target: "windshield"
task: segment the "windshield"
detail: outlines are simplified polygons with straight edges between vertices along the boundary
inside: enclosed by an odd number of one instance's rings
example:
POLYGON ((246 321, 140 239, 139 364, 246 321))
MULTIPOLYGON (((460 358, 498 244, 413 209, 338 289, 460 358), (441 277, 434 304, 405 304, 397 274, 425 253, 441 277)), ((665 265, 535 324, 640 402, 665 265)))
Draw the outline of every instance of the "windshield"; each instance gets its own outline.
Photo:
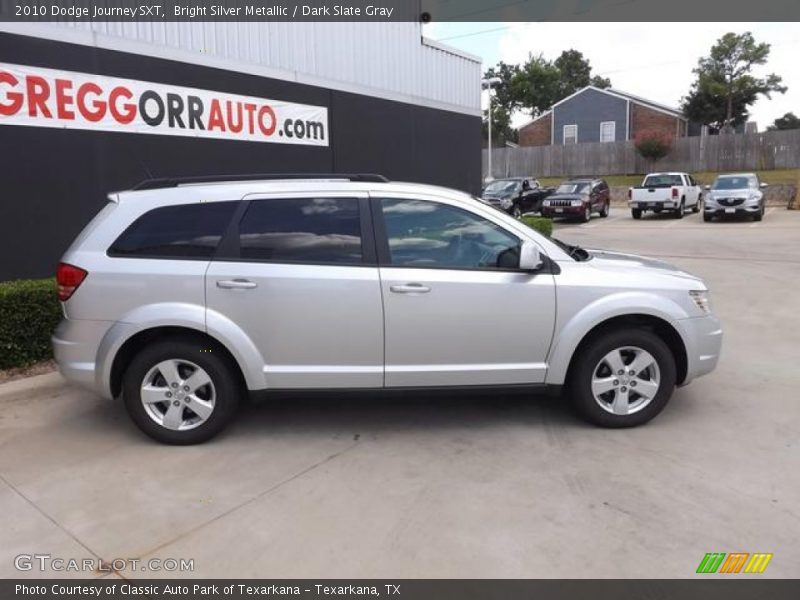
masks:
POLYGON ((712 186, 712 189, 717 190, 732 190, 748 188, 754 188, 758 187, 755 177, 736 176, 738 177, 721 177, 717 178, 712 186))
POLYGON ((653 188, 660 187, 667 187, 683 185, 682 179, 680 175, 659 174, 661 175, 654 175, 646 177, 643 187, 653 188))
POLYGON ((509 193, 515 191, 519 183, 518 181, 508 180, 497 180, 488 184, 484 190, 484 194, 500 194, 509 193))
POLYGON ((560 184, 554 193, 559 194, 579 194, 588 193, 588 191, 590 184, 586 182, 569 182, 560 184))

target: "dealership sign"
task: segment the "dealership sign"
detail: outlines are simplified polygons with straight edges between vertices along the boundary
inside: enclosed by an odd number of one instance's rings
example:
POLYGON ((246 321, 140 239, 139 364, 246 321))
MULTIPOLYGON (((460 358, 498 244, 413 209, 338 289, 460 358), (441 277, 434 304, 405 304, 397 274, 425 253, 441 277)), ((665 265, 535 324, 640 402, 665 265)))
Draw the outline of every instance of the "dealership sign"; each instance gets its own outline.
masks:
POLYGON ((0 125, 31 126, 194 137, 319 146, 329 146, 328 108, 191 88, 104 76, 0 63, 0 125))

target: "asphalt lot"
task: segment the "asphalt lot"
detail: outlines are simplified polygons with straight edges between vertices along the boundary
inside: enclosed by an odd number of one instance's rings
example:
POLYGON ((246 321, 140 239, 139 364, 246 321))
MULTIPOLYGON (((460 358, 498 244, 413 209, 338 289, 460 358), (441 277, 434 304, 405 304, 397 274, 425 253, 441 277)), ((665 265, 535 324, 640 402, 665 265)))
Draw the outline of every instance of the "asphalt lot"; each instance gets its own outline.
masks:
MULTIPOLYGON (((774 557, 763 575, 738 577, 800 577, 800 244, 800 213, 771 208, 763 222, 703 223, 698 214, 680 220, 658 216, 633 222, 627 210, 613 207, 611 217, 583 225, 558 223, 555 235, 569 242, 662 257, 706 278, 725 329, 723 356, 716 372, 676 391, 668 408, 647 427, 610 432, 583 424, 556 399, 507 396, 360 398, 273 400, 246 407, 236 423, 211 444, 185 448, 160 446, 138 433, 121 407, 68 385, 56 374, 0 385, 0 577, 79 575, 15 571, 12 558, 21 553, 44 553, 66 558, 194 558, 194 572, 174 575, 204 577, 692 577, 705 552, 772 552, 774 557)), ((125 571, 124 576, 173 575, 125 571)))

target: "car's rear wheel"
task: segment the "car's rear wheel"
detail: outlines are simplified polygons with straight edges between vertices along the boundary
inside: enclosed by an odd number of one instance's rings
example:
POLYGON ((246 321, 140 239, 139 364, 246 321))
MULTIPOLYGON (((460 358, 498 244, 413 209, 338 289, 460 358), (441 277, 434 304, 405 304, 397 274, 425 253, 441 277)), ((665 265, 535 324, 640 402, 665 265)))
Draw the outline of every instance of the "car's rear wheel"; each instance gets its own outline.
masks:
POLYGON ((144 433, 163 443, 181 445, 195 444, 208 440, 224 428, 232 418, 240 400, 241 392, 234 368, 226 357, 210 348, 187 339, 177 338, 158 342, 144 348, 133 358, 123 377, 123 399, 129 414, 134 422, 144 433))
POLYGON ((635 219, 640 219, 642 215, 642 210, 640 209, 633 209, 631 210, 632 218, 635 219))
POLYGON ((695 204, 692 208, 692 212, 695 213, 699 212, 700 209, 702 205, 702 196, 698 196, 698 198, 695 204))
POLYGON ((682 199, 680 203, 678 208, 675 211, 675 216, 677 219, 681 219, 684 217, 685 213, 685 200, 682 199))
POLYGON ((703 216, 703 221, 706 222, 711 222, 713 218, 713 216, 712 215, 708 213, 704 213, 703 216))
POLYGON ((570 395, 576 407, 586 420, 604 427, 628 427, 642 424, 652 419, 665 407, 671 396, 676 382, 676 369, 674 356, 662 339, 650 331, 639 329, 607 332, 596 337, 581 349, 571 369, 567 384, 570 395))

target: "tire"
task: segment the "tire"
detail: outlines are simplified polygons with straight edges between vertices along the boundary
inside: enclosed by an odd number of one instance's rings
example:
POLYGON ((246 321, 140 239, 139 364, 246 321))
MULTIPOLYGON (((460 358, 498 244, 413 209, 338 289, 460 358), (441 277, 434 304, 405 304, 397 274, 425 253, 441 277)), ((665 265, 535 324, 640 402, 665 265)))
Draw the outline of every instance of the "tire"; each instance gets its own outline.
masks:
POLYGON ((602 427, 617 428, 637 426, 649 421, 662 411, 672 395, 676 381, 676 369, 674 356, 663 340, 652 332, 642 329, 624 329, 601 333, 580 348, 568 375, 567 387, 569 396, 578 412, 589 422, 602 427), (642 362, 642 370, 633 376, 611 372, 611 363, 626 367, 634 366, 637 359, 642 362), (597 399, 592 385, 599 392, 597 399))
POLYGON ((692 212, 694 213, 698 213, 701 207, 702 200, 702 196, 698 196, 697 200, 695 204, 692 208, 692 212))
POLYGON ((584 212, 581 218, 581 221, 585 223, 589 222, 591 219, 591 212, 592 214, 591 206, 587 206, 584 210, 584 212))
POLYGON ((765 207, 762 205, 758 213, 756 213, 753 217, 754 222, 759 222, 763 220, 763 217, 765 213, 765 207))
POLYGON ((610 211, 610 207, 609 202, 605 202, 603 206, 599 213, 601 218, 607 218, 609 215, 610 211))
POLYGON ((511 216, 517 219, 521 218, 522 212, 518 204, 514 204, 511 210, 511 216))
POLYGON ((235 413, 242 394, 236 369, 225 356, 188 338, 171 338, 147 346, 133 358, 123 377, 123 400, 131 419, 145 434, 162 443, 176 445, 197 444, 211 439, 227 425, 235 413), (193 387, 192 374, 202 382, 207 376, 208 383, 203 383, 187 393, 183 384, 193 387), (145 404, 142 393, 145 386, 151 391, 146 395, 155 401, 145 404), (175 426, 165 425, 166 420, 171 420, 175 426), (203 406, 203 411, 195 412, 196 408, 203 406), (164 401, 157 400, 163 393, 164 401), (171 381, 176 376, 179 381, 171 381))
POLYGON ((642 210, 640 209, 633 209, 631 210, 632 218, 635 219, 641 219, 642 215, 642 210))
POLYGON ((704 212, 703 217, 703 221, 706 222, 711 222, 713 218, 713 216, 709 214, 704 212))
POLYGON ((680 219, 684 218, 685 212, 685 201, 683 198, 680 203, 679 208, 675 210, 675 215, 674 213, 675 218, 680 219))

